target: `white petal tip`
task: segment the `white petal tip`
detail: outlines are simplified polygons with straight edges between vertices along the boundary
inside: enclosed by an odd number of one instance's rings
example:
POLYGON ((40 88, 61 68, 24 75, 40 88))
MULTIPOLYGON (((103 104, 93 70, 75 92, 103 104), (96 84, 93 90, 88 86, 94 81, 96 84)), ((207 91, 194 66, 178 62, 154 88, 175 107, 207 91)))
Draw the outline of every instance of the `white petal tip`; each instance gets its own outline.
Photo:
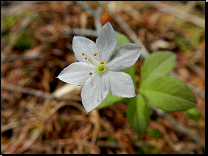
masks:
POLYGON ((94 109, 90 110, 87 110, 85 109, 87 113, 87 114, 93 110, 94 109))
POLYGON ((126 98, 132 98, 136 96, 136 94, 131 96, 125 97, 126 98))
POLYGON ((60 75, 55 78, 57 78, 61 80, 61 76, 60 75))

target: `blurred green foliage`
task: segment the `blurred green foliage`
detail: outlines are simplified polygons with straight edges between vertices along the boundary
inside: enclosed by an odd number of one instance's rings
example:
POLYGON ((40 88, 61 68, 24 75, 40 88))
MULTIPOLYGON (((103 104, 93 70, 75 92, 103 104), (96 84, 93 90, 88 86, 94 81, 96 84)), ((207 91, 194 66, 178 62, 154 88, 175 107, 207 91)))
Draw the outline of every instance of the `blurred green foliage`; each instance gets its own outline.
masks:
POLYGON ((15 49, 20 50, 24 50, 28 49, 32 46, 34 39, 33 35, 28 33, 27 30, 23 30, 23 31, 19 33, 22 33, 22 35, 15 45, 14 48, 15 49))
POLYGON ((151 136, 149 137, 159 138, 161 136, 161 132, 159 130, 155 129, 150 129, 147 131, 147 135, 151 136))
POLYGON ((25 67, 27 68, 22 68, 21 70, 23 74, 27 74, 31 73, 34 69, 30 67, 25 67))
POLYGON ((137 148, 135 148, 135 151, 139 154, 149 153, 150 154, 159 154, 160 152, 159 151, 155 153, 154 150, 155 152, 155 147, 153 146, 141 146, 137 148))
MULTIPOLYGON (((5 27, 9 28, 14 26, 17 21, 25 17, 29 17, 31 16, 31 12, 28 10, 27 10, 23 12, 22 13, 8 16, 1 16, 1 34, 2 33, 5 31, 2 31, 2 29, 6 28, 5 27)), ((38 17, 38 13, 36 16, 38 17)))
POLYGON ((182 52, 186 52, 192 49, 190 45, 183 36, 182 36, 178 34, 176 34, 176 40, 175 41, 179 48, 182 52))
POLYGON ((11 16, 5 17, 3 16, 1 20, 1 28, 5 26, 13 26, 18 19, 16 16, 11 16))
POLYGON ((198 108, 194 107, 195 108, 189 109, 186 111, 186 114, 189 118, 194 120, 197 121, 200 119, 201 115, 200 110, 199 112, 198 108))
POLYGON ((90 153, 87 149, 83 149, 83 154, 90 154, 90 153))
POLYGON ((58 121, 61 125, 63 125, 67 122, 66 121, 59 118, 58 121))

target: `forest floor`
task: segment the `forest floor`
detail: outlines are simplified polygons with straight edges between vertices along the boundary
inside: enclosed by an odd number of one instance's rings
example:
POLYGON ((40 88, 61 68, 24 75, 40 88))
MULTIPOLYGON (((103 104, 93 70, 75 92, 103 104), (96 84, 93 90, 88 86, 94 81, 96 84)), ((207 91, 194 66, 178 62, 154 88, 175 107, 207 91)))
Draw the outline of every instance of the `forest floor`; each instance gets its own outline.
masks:
MULTIPOLYGON (((15 154, 19 153, 28 154, 71 154, 104 153, 125 154, 131 153, 148 154, 174 154, 190 153, 201 154, 205 152, 205 5, 205 1, 139 2, 135 1, 97 2, 50 1, 13 2, 1 1, 1 154, 15 154), (187 84, 195 94, 197 101, 196 107, 186 111, 167 113, 178 123, 174 124, 169 120, 152 111, 149 126, 144 134, 136 133, 129 125, 126 118, 127 103, 119 102, 100 110, 96 109, 87 114, 82 105, 80 96, 81 88, 74 85, 67 84, 56 78, 65 67, 77 61, 72 50, 72 40, 74 36, 84 36, 94 41, 97 39, 96 30, 109 21, 114 29, 126 35, 131 41, 135 42, 128 30, 132 30, 133 32, 146 48, 149 54, 158 50, 171 50, 177 55, 177 63, 173 73, 187 84), (64 85, 68 88, 67 95, 62 95, 64 85), (179 129, 181 125, 190 131, 183 132, 179 129), (122 21, 118 20, 117 16, 121 17, 122 21), (128 27, 124 28, 125 23, 128 27)), ((136 80, 139 85, 141 67, 145 58, 140 57, 136 64, 137 75, 136 80)))

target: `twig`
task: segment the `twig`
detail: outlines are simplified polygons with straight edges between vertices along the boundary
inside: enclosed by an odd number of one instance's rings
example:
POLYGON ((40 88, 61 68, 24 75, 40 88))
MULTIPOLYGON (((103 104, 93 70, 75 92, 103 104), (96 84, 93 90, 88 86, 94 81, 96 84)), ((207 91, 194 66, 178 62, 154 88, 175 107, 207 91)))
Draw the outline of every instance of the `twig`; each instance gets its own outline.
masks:
POLYGON ((102 6, 100 6, 95 10, 89 6, 86 2, 82 1, 83 2, 79 1, 76 1, 76 3, 80 5, 83 9, 89 11, 92 16, 94 16, 95 21, 94 19, 94 21, 95 27, 97 31, 100 31, 102 27, 102 25, 100 21, 100 17, 102 12, 102 6))
POLYGON ((89 6, 86 2, 82 1, 75 1, 76 3, 80 5, 83 9, 89 11, 92 16, 94 13, 94 9, 89 6))
POLYGON ((71 144, 82 145, 89 148, 93 148, 97 150, 98 152, 99 150, 98 146, 93 143, 88 141, 89 140, 83 140, 70 138, 68 139, 61 139, 50 141, 46 140, 45 139, 44 144, 50 144, 54 146, 61 145, 69 145, 71 144))
POLYGON ((92 110, 89 114, 90 118, 89 118, 92 123, 93 123, 94 127, 93 132, 92 130, 92 135, 91 142, 94 143, 96 142, 98 133, 100 129, 100 117, 99 113, 97 109, 92 110))
POLYGON ((95 22, 95 27, 98 33, 101 29, 102 27, 102 25, 100 19, 101 14, 103 9, 102 6, 99 6, 95 11, 94 16, 95 20, 94 24, 95 22))
POLYGON ((193 151, 195 151, 199 149, 205 149, 205 146, 203 145, 191 145, 193 146, 189 146, 187 150, 183 152, 184 154, 189 153, 193 151))
POLYGON ((81 112, 86 113, 85 109, 80 105, 78 105, 78 104, 71 101, 70 103, 65 103, 67 102, 63 101, 59 103, 54 106, 49 112, 46 116, 45 119, 45 123, 47 123, 47 122, 52 115, 59 109, 62 107, 66 106, 67 105, 73 106, 79 109, 81 112))
POLYGON ((182 125, 177 121, 170 115, 166 113, 162 110, 157 108, 147 100, 147 99, 143 94, 139 92, 145 100, 150 108, 155 112, 161 117, 163 117, 163 118, 168 120, 178 132, 180 132, 187 136, 188 138, 197 143, 199 143, 203 145, 203 140, 201 140, 199 136, 196 133, 182 125))
MULTIPOLYGON (((120 148, 119 144, 115 142, 101 141, 100 139, 99 142, 98 140, 96 144, 100 147, 111 148, 120 148)), ((137 147, 146 146, 152 146, 152 145, 146 142, 142 141, 137 141, 133 143, 130 144, 137 147)))
POLYGON ((133 19, 139 22, 141 22, 142 18, 142 15, 131 6, 125 4, 125 2, 122 2, 122 5, 119 5, 118 2, 111 1, 112 4, 117 6, 118 9, 123 11, 127 14, 133 18, 135 18, 133 19))
POLYGON ((6 58, 2 60, 1 59, 1 63, 9 63, 13 62, 18 61, 30 60, 41 59, 43 55, 41 53, 50 46, 46 45, 42 45, 37 47, 36 47, 30 50, 26 51, 24 56, 23 57, 21 56, 17 57, 15 54, 15 56, 11 55, 8 55, 10 56, 6 58))
POLYGON ((100 119, 100 125, 104 127, 102 128, 104 128, 110 133, 113 138, 118 140, 119 142, 118 146, 119 146, 120 149, 125 150, 125 145, 123 145, 123 144, 120 140, 119 136, 115 134, 114 130, 112 128, 109 123, 105 121, 102 119, 100 119))
POLYGON ((48 93, 38 90, 29 88, 25 88, 20 86, 11 85, 2 83, 1 86, 4 89, 11 91, 20 92, 20 93, 29 94, 34 96, 41 97, 43 98, 56 100, 61 101, 75 101, 79 102, 81 100, 79 99, 65 98, 57 97, 50 93, 48 93))
POLYGON ((13 122, 12 122, 6 125, 1 125, 1 133, 13 128, 15 128, 17 126, 17 122, 15 121, 13 122))
POLYGON ((196 5, 196 1, 188 1, 186 5, 185 12, 187 12, 187 13, 191 10, 192 10, 195 5, 196 5))
POLYGON ((100 21, 100 17, 102 12, 102 8, 100 5, 96 10, 96 11, 87 4, 86 2, 82 1, 74 1, 82 7, 82 9, 89 11, 92 16, 94 16, 95 20, 94 21, 96 30, 84 29, 76 29, 78 28, 70 29, 63 29, 63 32, 61 33, 66 34, 79 35, 88 36, 92 36, 97 37, 98 35, 98 31, 100 31, 102 27, 102 25, 100 21))
POLYGON ((192 61, 187 60, 187 62, 186 66, 192 70, 194 73, 195 71, 195 74, 199 76, 200 79, 204 82, 205 82, 205 72, 198 66, 193 63, 190 62, 192 61))
POLYGON ((12 2, 14 3, 11 2, 11 5, 7 6, 2 6, 1 4, 1 15, 11 16, 15 15, 20 14, 26 10, 29 10, 32 6, 33 8, 35 4, 36 6, 37 1, 32 1, 28 3, 27 1, 23 1, 21 2, 19 1, 18 3, 14 2, 16 3, 12 2))
POLYGON ((62 31, 63 34, 67 34, 68 36, 68 34, 77 35, 90 36, 97 37, 97 31, 88 29, 81 29, 77 28, 69 29, 64 28, 62 31))
POLYGON ((159 123, 155 121, 151 120, 149 122, 149 126, 157 129, 163 134, 164 138, 164 139, 169 146, 173 151, 176 151, 175 144, 174 142, 168 134, 167 131, 164 126, 163 126, 159 123))
POLYGON ((20 147, 16 153, 20 154, 21 153, 28 149, 36 140, 39 136, 43 130, 45 128, 40 127, 42 128, 38 128, 35 133, 34 133, 30 139, 30 140, 27 141, 24 145, 20 147))
POLYGON ((148 3, 159 10, 163 12, 168 13, 182 19, 190 22, 203 28, 205 28, 205 20, 201 18, 194 15, 188 14, 190 13, 185 12, 173 7, 162 2, 156 1, 158 2, 153 1, 149 1, 148 3))

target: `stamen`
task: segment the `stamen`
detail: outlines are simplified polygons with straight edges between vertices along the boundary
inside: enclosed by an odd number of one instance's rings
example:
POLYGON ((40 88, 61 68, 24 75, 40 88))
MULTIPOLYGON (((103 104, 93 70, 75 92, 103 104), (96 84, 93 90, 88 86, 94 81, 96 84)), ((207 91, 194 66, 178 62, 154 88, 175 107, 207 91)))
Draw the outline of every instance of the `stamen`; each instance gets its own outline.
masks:
POLYGON ((84 53, 81 54, 84 55, 84 53))
POLYGON ((102 71, 105 69, 101 68, 102 71))
POLYGON ((89 62, 93 64, 92 60, 90 59, 88 59, 89 62))
POLYGON ((101 61, 101 64, 104 64, 104 61, 101 61))
POLYGON ((90 72, 89 75, 92 75, 92 72, 90 72))
POLYGON ((98 53, 94 53, 94 56, 98 55, 96 54, 98 53))
POLYGON ((87 57, 84 58, 87 59, 87 57))

